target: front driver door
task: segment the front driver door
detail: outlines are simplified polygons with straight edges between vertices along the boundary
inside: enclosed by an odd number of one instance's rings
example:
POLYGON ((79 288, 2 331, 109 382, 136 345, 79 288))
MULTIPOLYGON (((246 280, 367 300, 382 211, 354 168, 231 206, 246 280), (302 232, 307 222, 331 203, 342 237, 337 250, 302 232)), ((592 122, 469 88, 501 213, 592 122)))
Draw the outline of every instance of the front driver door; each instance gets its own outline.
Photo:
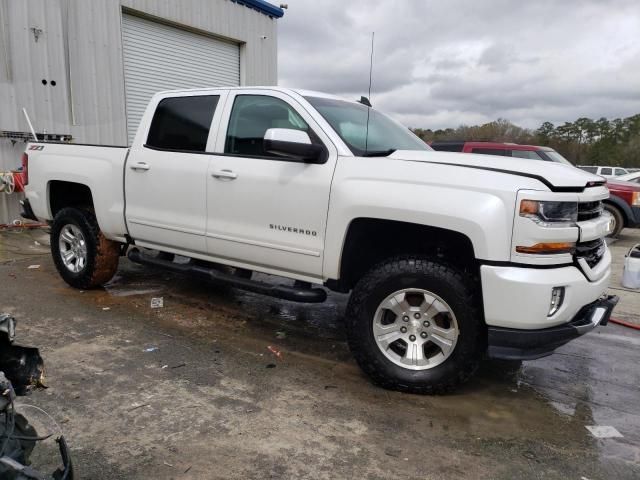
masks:
POLYGON ((283 93, 266 90, 245 90, 229 96, 223 116, 227 121, 227 130, 221 129, 215 150, 223 153, 211 157, 209 170, 207 238, 209 255, 237 265, 273 273, 285 272, 295 277, 311 279, 321 277, 324 240, 331 182, 337 159, 336 149, 311 116, 297 100, 283 93), (328 160, 323 165, 284 160, 266 153, 263 148, 264 133, 270 128, 284 128, 301 130, 308 133, 313 142, 322 142, 329 150, 328 160))

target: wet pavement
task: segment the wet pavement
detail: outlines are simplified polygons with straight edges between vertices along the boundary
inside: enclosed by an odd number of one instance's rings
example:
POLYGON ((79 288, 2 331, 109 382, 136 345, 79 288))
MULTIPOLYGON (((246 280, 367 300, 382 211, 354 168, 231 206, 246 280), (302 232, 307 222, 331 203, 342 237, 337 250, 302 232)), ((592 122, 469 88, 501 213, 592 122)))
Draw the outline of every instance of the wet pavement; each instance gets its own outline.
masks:
MULTIPOLYGON (((48 389, 20 399, 21 406, 43 434, 55 430, 52 421, 25 405, 41 406, 57 420, 69 440, 80 478, 103 479, 297 478, 536 479, 640 479, 640 332, 610 324, 559 349, 555 355, 529 363, 485 362, 475 379, 453 395, 428 397, 389 392, 371 385, 352 360, 341 328, 346 296, 333 295, 322 305, 301 305, 244 293, 122 261, 119 274, 105 290, 79 292, 68 287, 58 277, 48 254, 44 231, 0 233, 0 310, 12 312, 19 320, 18 338, 21 343, 39 346, 46 363, 48 389), (623 437, 597 439, 585 427, 597 425, 615 427, 623 437), (150 308, 153 297, 163 297, 164 308, 150 308)), ((638 321, 638 293, 623 291, 620 309, 626 320, 638 321)), ((53 442, 47 440, 33 460, 46 465, 55 455, 53 442)), ((613 243, 615 261, 628 244, 640 241, 636 231, 613 243)))

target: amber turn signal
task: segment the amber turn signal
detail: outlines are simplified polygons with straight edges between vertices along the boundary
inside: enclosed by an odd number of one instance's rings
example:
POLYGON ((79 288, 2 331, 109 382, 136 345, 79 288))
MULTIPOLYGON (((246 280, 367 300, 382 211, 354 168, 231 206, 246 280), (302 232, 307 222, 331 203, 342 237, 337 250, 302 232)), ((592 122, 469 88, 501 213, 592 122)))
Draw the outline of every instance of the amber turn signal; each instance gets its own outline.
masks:
POLYGON ((529 247, 521 246, 516 246, 516 253, 535 254, 554 254, 573 253, 575 247, 575 243, 567 242, 561 242, 559 243, 539 243, 529 247))
POLYGON ((531 200, 522 200, 520 206, 520 215, 536 215, 539 210, 539 202, 531 200))

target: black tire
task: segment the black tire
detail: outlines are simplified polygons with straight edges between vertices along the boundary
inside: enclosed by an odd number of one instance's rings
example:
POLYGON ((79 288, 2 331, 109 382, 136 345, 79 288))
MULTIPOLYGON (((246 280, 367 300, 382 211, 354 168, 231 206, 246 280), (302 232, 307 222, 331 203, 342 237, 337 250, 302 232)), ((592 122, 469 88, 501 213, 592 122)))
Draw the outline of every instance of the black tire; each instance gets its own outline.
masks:
POLYGON ((472 278, 444 262, 420 256, 404 256, 392 258, 374 267, 355 286, 347 306, 346 321, 348 342, 356 361, 374 383, 388 389, 421 394, 440 394, 450 392, 470 378, 476 370, 486 348, 486 331, 478 298, 478 288, 472 278), (374 338, 373 323, 376 310, 383 300, 393 293, 406 288, 418 288, 434 293, 447 303, 457 319, 459 334, 457 341, 449 357, 437 366, 422 370, 413 370, 396 365, 382 353, 374 338))
POLYGON ((120 254, 120 243, 106 239, 100 230, 94 213, 90 209, 70 208, 61 209, 55 216, 51 231, 51 250, 54 262, 60 275, 70 286, 80 289, 89 289, 99 287, 111 280, 117 271, 120 254), (65 266, 61 253, 59 244, 62 231, 67 225, 73 225, 79 229, 84 239, 86 247, 86 264, 77 272, 73 272, 65 266))
POLYGON ((614 226, 611 233, 607 236, 612 237, 617 237, 620 233, 624 227, 624 219, 623 214, 620 209, 608 203, 604 203, 604 209, 611 214, 614 218, 614 226))

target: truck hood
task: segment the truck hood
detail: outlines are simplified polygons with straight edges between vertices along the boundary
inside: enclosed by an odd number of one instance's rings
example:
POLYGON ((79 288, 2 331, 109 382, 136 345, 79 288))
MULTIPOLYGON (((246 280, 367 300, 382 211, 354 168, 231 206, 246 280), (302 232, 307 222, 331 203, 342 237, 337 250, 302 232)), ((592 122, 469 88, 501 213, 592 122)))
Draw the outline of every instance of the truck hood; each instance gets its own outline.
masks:
POLYGON ((389 158, 407 161, 441 164, 492 171, 537 179, 552 190, 575 189, 584 189, 589 183, 604 184, 604 178, 586 172, 575 167, 559 163, 540 160, 532 160, 489 155, 434 151, 397 150, 389 158))

